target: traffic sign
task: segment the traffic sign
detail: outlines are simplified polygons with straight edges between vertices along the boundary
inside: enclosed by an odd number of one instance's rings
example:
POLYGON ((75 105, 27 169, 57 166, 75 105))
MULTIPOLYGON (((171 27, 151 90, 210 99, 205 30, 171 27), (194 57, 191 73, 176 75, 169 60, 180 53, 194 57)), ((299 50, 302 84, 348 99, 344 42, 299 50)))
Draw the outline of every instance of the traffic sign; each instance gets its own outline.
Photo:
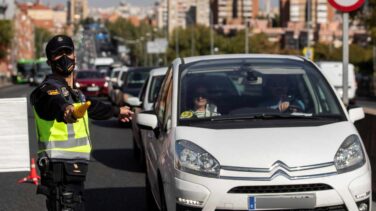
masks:
POLYGON ((350 12, 356 10, 364 4, 365 0, 328 0, 329 3, 336 9, 343 12, 350 12))

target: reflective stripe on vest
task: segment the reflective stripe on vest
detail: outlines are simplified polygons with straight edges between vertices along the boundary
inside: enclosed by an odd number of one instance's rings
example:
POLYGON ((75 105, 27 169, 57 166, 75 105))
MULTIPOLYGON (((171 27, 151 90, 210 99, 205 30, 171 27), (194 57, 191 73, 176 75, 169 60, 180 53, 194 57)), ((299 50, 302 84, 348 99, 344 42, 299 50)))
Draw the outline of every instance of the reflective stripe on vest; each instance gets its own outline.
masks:
POLYGON ((67 124, 63 122, 58 122, 55 120, 51 120, 51 121, 40 118, 34 108, 34 112, 37 129, 38 143, 39 149, 38 153, 45 152, 49 158, 62 159, 82 159, 89 160, 90 158, 91 146, 89 140, 88 116, 86 112, 85 117, 80 119, 75 123, 71 124, 67 124))

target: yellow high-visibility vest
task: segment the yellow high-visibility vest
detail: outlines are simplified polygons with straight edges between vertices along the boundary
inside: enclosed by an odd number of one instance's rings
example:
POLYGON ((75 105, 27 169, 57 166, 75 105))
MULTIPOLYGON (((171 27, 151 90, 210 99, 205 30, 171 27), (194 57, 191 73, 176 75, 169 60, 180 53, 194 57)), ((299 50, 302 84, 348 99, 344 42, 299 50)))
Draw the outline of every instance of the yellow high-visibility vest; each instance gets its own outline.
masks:
MULTIPOLYGON (((45 153, 49 158, 54 159, 79 159, 88 160, 90 159, 91 145, 89 139, 88 116, 87 111, 83 118, 78 119, 77 123, 68 124, 54 120, 45 120, 39 117, 38 113, 34 110, 35 120, 36 124, 38 143, 38 154, 45 153)), ((79 104, 78 102, 73 105, 79 104)))

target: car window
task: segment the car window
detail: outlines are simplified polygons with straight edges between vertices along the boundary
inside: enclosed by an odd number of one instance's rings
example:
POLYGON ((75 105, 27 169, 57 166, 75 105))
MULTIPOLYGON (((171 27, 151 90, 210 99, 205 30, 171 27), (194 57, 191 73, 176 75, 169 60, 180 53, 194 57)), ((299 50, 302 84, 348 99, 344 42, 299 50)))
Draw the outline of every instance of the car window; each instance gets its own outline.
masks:
POLYGON ((171 121, 172 103, 172 79, 169 83, 167 90, 167 93, 165 103, 165 109, 166 109, 163 120, 163 127, 166 131, 167 129, 169 120, 171 121))
POLYGON ((103 76, 100 72, 94 71, 80 71, 78 72, 77 73, 76 78, 79 79, 98 79, 103 78, 103 76))
POLYGON ((117 78, 120 72, 121 71, 113 71, 113 72, 112 76, 113 74, 112 78, 117 78))
POLYGON ((154 103, 158 95, 158 93, 161 87, 163 80, 164 76, 154 76, 152 79, 151 84, 149 90, 149 94, 148 99, 149 103, 154 103))
POLYGON ((264 115, 262 116, 282 114, 285 116, 297 116, 297 115, 310 117, 317 116, 337 116, 339 120, 344 118, 339 103, 329 85, 324 79, 317 68, 312 65, 302 62, 279 59, 234 59, 230 60, 217 60, 194 63, 181 70, 180 80, 178 116, 184 121, 198 118, 211 120, 212 119, 230 119, 247 116, 264 115))
POLYGON ((147 78, 141 89, 139 96, 140 101, 141 101, 143 104, 145 100, 146 88, 148 84, 149 78, 147 78))
POLYGON ((126 79, 126 86, 129 88, 141 88, 145 81, 149 75, 149 72, 141 71, 131 71, 133 72, 128 72, 126 79))
POLYGON ((169 86, 172 80, 172 67, 170 67, 162 83, 161 89, 160 89, 158 97, 155 105, 155 109, 159 122, 161 122, 163 125, 164 119, 164 117, 166 109, 166 99, 168 95, 169 86))
POLYGON ((127 74, 126 72, 122 72, 121 75, 121 79, 120 80, 124 82, 126 80, 127 74))

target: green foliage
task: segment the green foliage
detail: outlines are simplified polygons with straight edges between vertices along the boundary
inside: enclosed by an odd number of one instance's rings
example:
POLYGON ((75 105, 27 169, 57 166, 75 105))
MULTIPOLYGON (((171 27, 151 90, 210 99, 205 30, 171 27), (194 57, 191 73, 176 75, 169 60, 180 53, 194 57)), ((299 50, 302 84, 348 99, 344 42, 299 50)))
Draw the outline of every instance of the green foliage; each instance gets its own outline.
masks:
POLYGON ((160 33, 154 31, 152 27, 147 23, 143 21, 141 22, 140 26, 135 26, 127 19, 120 18, 113 23, 107 22, 106 24, 107 28, 112 36, 116 36, 119 37, 125 41, 127 46, 130 50, 130 57, 133 65, 146 65, 147 55, 145 54, 146 50, 145 48, 147 40, 151 40, 157 37, 161 37, 160 33))
POLYGON ((13 35, 12 24, 12 22, 8 20, 0 20, 0 59, 6 57, 6 50, 9 46, 10 47, 13 35))
MULTIPOLYGON (((178 33, 179 49, 179 56, 182 57, 191 56, 192 52, 192 44, 194 44, 193 49, 194 55, 206 55, 210 54, 210 28, 203 26, 198 26, 194 27, 190 27, 186 29, 177 29, 171 34, 170 39, 168 53, 168 58, 170 61, 176 58, 176 37, 178 33), (192 42, 192 36, 195 39, 192 42)), ((245 30, 238 32, 232 36, 228 36, 214 32, 214 47, 219 49, 215 54, 234 54, 245 53, 245 30)), ((265 34, 261 33, 262 34, 251 35, 248 42, 249 44, 249 53, 279 53, 279 44, 275 44, 270 42, 265 34)))
POLYGON ((47 43, 52 36, 52 35, 50 32, 43 28, 35 27, 35 35, 34 40, 36 52, 35 51, 36 58, 39 58, 43 56, 44 54, 44 44, 47 43))
MULTIPOLYGON (((350 44, 349 51, 350 55, 349 62, 353 64, 357 67, 357 71, 363 73, 368 74, 372 73, 372 48, 370 47, 366 48, 360 47, 362 46, 352 44, 351 46, 350 44)), ((314 46, 315 52, 315 60, 318 61, 322 60, 327 61, 342 61, 342 48, 334 48, 333 46, 324 44, 317 44, 314 46)))
POLYGON ((368 0, 368 12, 365 16, 364 14, 360 17, 363 17, 367 27, 368 28, 374 43, 375 45, 376 43, 376 0, 368 0))

